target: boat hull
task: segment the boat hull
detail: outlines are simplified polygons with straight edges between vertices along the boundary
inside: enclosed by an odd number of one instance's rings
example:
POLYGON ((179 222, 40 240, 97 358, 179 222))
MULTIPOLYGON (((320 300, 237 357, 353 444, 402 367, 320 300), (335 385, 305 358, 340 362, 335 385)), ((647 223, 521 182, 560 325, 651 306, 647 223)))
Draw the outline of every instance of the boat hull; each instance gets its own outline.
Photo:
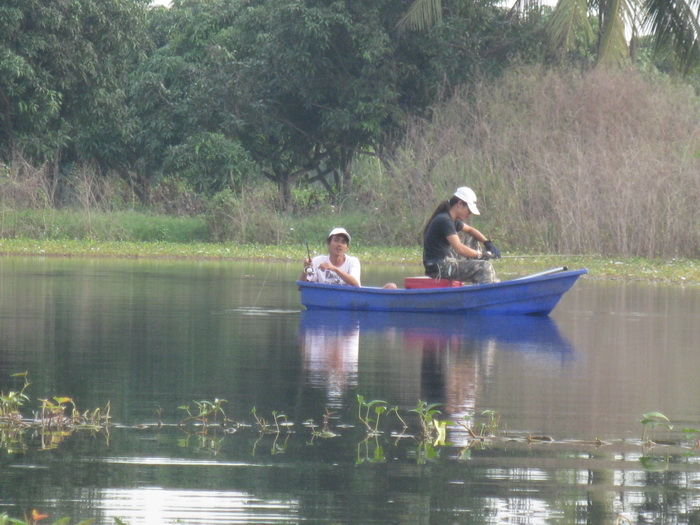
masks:
POLYGON ((465 286, 457 288, 413 289, 404 289, 392 290, 380 288, 322 284, 297 281, 301 296, 301 303, 308 309, 327 309, 367 311, 416 312, 452 313, 490 315, 548 315, 581 275, 587 273, 586 269, 540 274, 498 283, 465 286))

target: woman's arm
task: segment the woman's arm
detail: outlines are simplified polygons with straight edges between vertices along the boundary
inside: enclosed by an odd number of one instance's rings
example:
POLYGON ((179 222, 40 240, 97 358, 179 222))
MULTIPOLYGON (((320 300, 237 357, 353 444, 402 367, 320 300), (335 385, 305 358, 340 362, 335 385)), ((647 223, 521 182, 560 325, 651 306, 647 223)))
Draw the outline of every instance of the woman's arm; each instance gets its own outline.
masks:
POLYGON ((481 232, 474 228, 465 224, 462 230, 479 242, 483 243, 487 254, 488 258, 492 257, 497 259, 501 257, 500 250, 484 235, 481 232))
POLYGON ((477 251, 463 244, 460 240, 457 234, 453 234, 446 237, 447 240, 456 253, 465 257, 470 258, 478 258, 481 254, 477 251))
POLYGON ((481 232, 474 228, 470 226, 465 224, 462 230, 463 231, 478 241, 482 243, 487 242, 488 238, 481 233, 481 232))

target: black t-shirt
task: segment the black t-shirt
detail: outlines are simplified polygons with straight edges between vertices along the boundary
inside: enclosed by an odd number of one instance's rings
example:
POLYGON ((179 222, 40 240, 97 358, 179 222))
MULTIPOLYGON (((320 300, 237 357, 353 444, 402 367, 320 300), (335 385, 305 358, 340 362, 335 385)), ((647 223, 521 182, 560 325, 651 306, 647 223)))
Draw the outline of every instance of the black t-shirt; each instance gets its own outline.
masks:
POLYGON ((423 261, 424 265, 431 264, 448 256, 450 252, 450 245, 446 238, 450 235, 455 234, 463 229, 464 224, 460 219, 453 220, 447 211, 435 216, 426 230, 423 246, 423 261))

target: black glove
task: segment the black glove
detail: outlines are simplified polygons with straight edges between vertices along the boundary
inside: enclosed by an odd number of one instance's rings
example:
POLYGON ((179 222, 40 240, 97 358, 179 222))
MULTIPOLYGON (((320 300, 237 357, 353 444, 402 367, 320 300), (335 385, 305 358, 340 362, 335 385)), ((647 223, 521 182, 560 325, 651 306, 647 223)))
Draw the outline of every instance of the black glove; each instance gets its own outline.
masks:
POLYGON ((492 241, 488 240, 483 244, 488 252, 490 252, 491 257, 498 259, 501 258, 501 254, 497 247, 496 247, 492 241))

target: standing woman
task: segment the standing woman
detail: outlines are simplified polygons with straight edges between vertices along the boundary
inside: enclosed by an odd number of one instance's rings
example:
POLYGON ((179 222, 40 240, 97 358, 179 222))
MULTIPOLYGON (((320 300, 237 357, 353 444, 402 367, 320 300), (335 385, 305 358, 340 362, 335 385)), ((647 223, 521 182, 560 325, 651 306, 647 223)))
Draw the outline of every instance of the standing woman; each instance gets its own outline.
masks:
POLYGON ((501 258, 500 252, 490 240, 476 229, 468 225, 466 221, 471 214, 481 215, 476 205, 477 199, 475 192, 470 187, 459 187, 449 201, 441 203, 436 209, 424 229, 423 260, 426 275, 438 279, 443 278, 479 284, 499 282, 489 258, 501 258), (460 241, 458 232, 465 232, 476 241, 484 244, 485 252, 469 247, 460 241))
POLYGON ((359 259, 353 256, 347 255, 351 238, 349 233, 343 228, 333 228, 327 237, 328 255, 320 255, 305 261, 305 266, 299 280, 304 281, 355 286, 360 287, 361 266, 359 259), (313 269, 307 273, 307 268, 313 269))

